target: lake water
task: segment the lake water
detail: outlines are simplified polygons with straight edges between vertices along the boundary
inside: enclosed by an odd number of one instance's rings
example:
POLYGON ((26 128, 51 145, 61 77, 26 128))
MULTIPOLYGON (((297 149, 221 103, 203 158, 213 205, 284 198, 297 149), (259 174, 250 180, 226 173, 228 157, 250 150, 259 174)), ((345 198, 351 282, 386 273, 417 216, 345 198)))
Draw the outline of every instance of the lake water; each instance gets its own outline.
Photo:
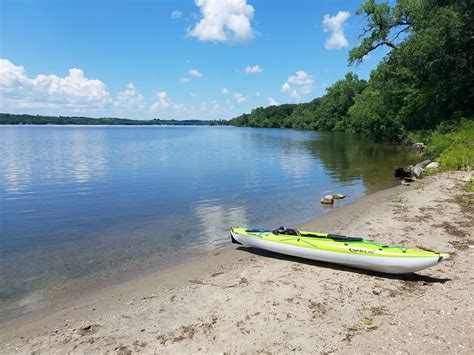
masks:
POLYGON ((412 151, 400 146, 376 143, 360 136, 343 133, 324 133, 278 129, 259 129, 224 127, 132 127, 74 126, 0 126, 0 317, 27 312, 53 299, 57 294, 137 273, 173 261, 228 245, 229 227, 234 226, 273 228, 301 223, 326 212, 318 201, 322 195, 334 192, 349 195, 340 204, 349 202, 368 193, 394 185, 393 168, 413 162, 418 159, 412 151))

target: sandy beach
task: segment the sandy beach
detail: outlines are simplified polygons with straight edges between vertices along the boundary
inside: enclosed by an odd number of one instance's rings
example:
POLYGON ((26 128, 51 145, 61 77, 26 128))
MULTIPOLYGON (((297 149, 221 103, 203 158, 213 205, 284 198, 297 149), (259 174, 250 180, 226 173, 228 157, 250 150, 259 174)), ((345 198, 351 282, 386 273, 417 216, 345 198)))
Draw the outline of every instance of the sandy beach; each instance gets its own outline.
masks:
POLYGON ((474 353, 474 347, 474 266, 472 262, 474 247, 474 207, 461 204, 456 198, 472 174, 465 172, 451 172, 425 178, 408 186, 400 186, 367 196, 298 227, 302 229, 360 236, 378 241, 449 252, 453 255, 448 261, 416 274, 391 276, 288 257, 230 245, 228 249, 217 251, 198 259, 111 287, 106 288, 17 320, 0 323, 0 353, 7 353, 209 353, 236 352, 259 353, 414 353, 474 353))

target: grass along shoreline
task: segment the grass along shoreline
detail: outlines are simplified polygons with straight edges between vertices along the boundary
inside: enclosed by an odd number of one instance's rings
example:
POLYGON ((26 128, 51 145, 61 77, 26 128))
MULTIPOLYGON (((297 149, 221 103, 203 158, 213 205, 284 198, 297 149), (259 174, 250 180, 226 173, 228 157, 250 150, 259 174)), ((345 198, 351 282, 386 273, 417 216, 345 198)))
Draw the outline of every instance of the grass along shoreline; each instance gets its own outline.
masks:
POLYGON ((426 146, 426 153, 431 156, 434 156, 436 160, 440 163, 440 168, 435 172, 451 170, 472 170, 474 167, 474 120, 466 120, 455 126, 439 127, 437 130, 414 133, 410 134, 410 140, 412 143, 417 142, 423 142, 426 146))

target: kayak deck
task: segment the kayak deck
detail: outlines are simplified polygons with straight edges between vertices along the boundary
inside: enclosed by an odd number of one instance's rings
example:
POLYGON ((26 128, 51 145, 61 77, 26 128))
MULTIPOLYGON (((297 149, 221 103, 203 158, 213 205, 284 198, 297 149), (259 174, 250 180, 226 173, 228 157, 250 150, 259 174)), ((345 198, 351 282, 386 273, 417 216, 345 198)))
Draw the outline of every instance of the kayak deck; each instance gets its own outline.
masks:
POLYGON ((333 252, 391 257, 400 257, 404 258, 417 257, 428 257, 439 256, 446 257, 450 255, 446 253, 438 253, 420 249, 408 248, 402 246, 388 245, 381 243, 357 238, 347 237, 325 233, 300 231, 301 236, 275 234, 270 230, 254 230, 242 228, 231 228, 235 233, 255 238, 259 238, 270 241, 307 248, 314 248, 333 252))
POLYGON ((394 245, 387 245, 383 243, 351 237, 315 232, 297 231, 298 235, 280 234, 270 230, 258 229, 232 228, 232 239, 243 245, 259 248, 284 254, 316 260, 325 261, 378 271, 390 273, 402 273, 418 271, 438 263, 449 257, 449 254, 394 245))

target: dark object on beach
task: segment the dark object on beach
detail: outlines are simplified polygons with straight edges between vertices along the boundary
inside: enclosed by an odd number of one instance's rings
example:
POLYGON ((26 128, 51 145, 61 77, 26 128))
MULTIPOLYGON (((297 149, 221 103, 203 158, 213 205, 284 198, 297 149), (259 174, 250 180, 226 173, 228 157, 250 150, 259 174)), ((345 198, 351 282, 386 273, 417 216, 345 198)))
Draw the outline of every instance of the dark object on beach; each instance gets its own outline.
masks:
POLYGON ((395 169, 394 176, 397 178, 404 178, 419 177, 426 167, 428 165, 431 163, 431 160, 425 160, 415 165, 411 165, 404 167, 399 167, 395 169))
POLYGON ((94 334, 99 330, 100 326, 101 325, 96 324, 93 324, 79 328, 77 332, 82 336, 90 335, 94 334))

